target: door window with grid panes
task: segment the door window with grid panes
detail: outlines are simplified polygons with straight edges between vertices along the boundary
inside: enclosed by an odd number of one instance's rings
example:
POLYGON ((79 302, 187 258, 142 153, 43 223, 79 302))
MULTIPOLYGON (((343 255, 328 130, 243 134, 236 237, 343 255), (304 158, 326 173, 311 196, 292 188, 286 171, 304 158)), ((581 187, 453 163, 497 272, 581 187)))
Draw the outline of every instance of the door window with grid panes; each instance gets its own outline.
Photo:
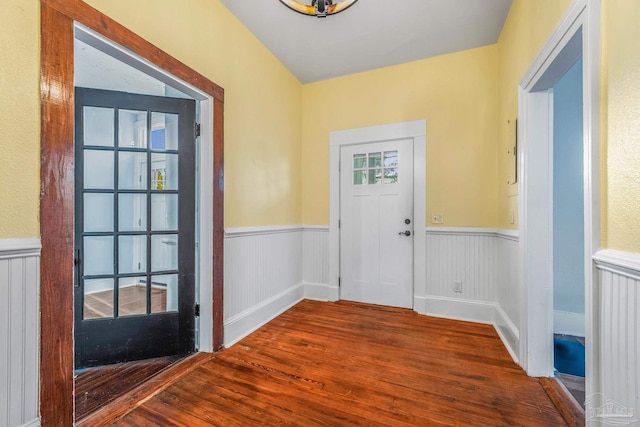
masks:
POLYGON ((195 144, 193 130, 195 118, 195 102, 190 100, 127 94, 115 92, 78 88, 76 92, 76 294, 76 366, 83 367, 191 352, 194 344, 195 194, 195 144))

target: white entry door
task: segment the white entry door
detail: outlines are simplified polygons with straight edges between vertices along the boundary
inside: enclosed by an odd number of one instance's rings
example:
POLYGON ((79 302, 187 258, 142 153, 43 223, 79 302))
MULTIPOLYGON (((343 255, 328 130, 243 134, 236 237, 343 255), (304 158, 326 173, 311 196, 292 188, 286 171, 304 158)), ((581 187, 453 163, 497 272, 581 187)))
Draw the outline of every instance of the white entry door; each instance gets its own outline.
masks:
POLYGON ((393 141, 345 146, 341 148, 340 197, 340 277, 340 299, 382 305, 409 308, 413 306, 413 145, 411 138, 393 141))

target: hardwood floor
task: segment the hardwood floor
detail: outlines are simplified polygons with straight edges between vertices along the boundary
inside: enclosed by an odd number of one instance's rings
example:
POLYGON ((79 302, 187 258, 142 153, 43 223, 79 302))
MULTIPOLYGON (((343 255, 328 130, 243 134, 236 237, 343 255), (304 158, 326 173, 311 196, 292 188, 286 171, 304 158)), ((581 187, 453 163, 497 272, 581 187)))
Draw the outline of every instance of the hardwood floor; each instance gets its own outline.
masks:
POLYGON ((130 391, 143 382, 154 376, 178 360, 173 356, 148 360, 125 363, 90 369, 77 374, 74 379, 75 383, 75 420, 80 420, 102 407, 130 391))
POLYGON ((234 346, 221 352, 140 405, 113 425, 120 426, 224 426, 273 425, 328 426, 350 425, 385 426, 427 426, 450 425, 477 426, 565 426, 565 422, 537 380, 529 377, 511 360, 492 326, 421 316, 412 311, 344 302, 330 303, 303 301, 234 346))
POLYGON ((563 417, 569 427, 581 427, 585 425, 585 411, 570 393, 561 381, 557 378, 540 378, 539 381, 545 391, 563 417))

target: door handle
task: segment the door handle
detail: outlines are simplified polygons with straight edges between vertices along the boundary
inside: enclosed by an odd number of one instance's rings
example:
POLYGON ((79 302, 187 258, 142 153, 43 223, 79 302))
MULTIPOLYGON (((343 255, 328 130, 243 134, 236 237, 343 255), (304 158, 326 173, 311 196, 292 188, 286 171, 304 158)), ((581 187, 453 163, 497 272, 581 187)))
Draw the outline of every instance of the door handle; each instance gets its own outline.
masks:
POLYGON ((75 275, 74 282, 74 287, 80 287, 81 267, 80 249, 75 249, 74 252, 74 257, 73 261, 74 265, 74 270, 75 275))
POLYGON ((405 230, 407 231, 399 232, 399 235, 410 236, 411 236, 411 231, 409 230, 405 230))

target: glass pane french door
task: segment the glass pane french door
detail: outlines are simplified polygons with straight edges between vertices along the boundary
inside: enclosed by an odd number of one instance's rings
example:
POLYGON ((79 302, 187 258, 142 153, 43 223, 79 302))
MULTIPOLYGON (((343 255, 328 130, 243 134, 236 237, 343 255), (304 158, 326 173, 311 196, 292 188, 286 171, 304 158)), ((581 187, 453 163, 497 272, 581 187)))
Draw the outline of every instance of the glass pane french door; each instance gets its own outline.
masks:
POLYGON ((195 335, 195 273, 195 101, 81 88, 77 88, 75 122, 75 245, 76 257, 75 298, 75 367, 82 368, 170 355, 183 355, 194 351, 195 335))

